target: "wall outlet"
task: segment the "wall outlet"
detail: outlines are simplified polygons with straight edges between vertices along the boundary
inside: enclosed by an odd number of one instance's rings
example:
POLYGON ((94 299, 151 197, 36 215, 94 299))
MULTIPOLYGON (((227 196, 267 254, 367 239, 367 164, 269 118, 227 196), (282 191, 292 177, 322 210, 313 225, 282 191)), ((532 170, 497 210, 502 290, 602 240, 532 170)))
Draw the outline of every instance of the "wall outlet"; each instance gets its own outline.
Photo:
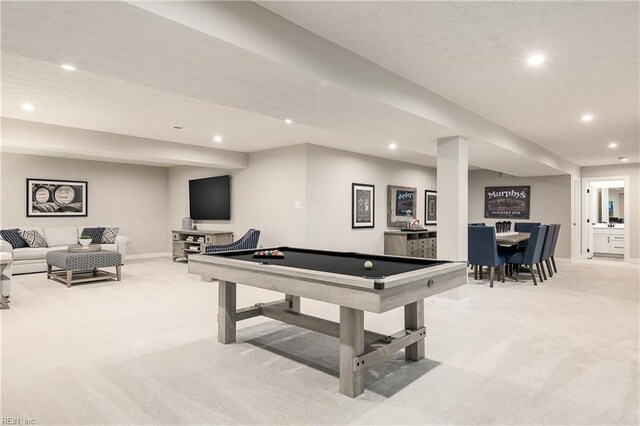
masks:
POLYGON ((295 201, 295 207, 296 209, 300 209, 301 207, 301 202, 299 201, 295 201))

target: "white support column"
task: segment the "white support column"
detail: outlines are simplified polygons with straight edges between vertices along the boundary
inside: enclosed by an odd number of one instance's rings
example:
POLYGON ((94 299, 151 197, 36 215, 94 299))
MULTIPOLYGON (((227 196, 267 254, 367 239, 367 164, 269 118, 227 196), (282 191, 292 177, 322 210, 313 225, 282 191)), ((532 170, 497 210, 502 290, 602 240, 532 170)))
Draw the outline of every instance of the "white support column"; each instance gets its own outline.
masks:
MULTIPOLYGON (((466 261, 468 254, 467 250, 468 202, 468 141, 460 136, 437 139, 437 190, 438 194, 437 213, 437 258, 445 260, 466 261)), ((466 285, 441 294, 445 298, 455 300, 468 300, 468 290, 466 285)))

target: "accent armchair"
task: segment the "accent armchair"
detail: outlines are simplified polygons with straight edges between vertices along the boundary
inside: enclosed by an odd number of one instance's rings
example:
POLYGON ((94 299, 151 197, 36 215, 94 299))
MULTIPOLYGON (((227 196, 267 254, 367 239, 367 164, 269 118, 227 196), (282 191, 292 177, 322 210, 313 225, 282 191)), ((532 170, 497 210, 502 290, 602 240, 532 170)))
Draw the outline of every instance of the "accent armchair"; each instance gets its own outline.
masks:
POLYGON ((250 229, 243 237, 233 243, 221 245, 215 245, 209 246, 205 248, 205 254, 211 254, 228 251, 245 250, 253 249, 257 248, 257 246, 260 234, 260 231, 256 229, 250 229))

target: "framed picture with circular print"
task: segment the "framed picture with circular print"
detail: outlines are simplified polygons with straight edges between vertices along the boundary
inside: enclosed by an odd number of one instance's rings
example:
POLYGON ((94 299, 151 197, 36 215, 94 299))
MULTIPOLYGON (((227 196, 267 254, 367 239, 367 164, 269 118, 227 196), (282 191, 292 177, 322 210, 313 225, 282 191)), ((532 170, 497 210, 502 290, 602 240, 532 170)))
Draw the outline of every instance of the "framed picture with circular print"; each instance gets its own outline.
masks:
POLYGON ((27 217, 55 217, 78 216, 87 216, 87 187, 88 185, 86 181, 73 181, 27 178, 27 217))

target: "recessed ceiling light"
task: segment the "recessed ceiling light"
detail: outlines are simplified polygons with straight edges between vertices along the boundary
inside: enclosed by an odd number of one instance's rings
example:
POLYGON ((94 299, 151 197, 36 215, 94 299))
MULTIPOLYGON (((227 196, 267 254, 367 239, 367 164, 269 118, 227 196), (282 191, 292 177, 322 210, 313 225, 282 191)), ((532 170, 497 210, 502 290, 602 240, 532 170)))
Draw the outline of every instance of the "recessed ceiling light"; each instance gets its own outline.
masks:
POLYGON ((534 66, 538 66, 545 62, 545 58, 546 59, 543 55, 539 54, 533 54, 528 57, 527 62, 529 65, 534 66))
POLYGON ((21 108, 26 111, 32 111, 36 108, 35 107, 33 104, 29 103, 25 103, 21 105, 21 108))
POLYGON ((388 147, 391 150, 395 150, 397 148, 397 144, 393 143, 390 143, 388 147))
POLYGON ((67 71, 76 71, 76 67, 70 64, 62 64, 61 67, 62 68, 67 71))
POLYGON ((609 149, 610 148, 614 148, 617 147, 618 144, 616 142, 612 142, 608 144, 609 149))
POLYGON ((582 114, 581 120, 584 122, 589 122, 593 120, 593 115, 589 114, 584 114, 583 116, 582 114))
POLYGON ((629 159, 627 157, 623 156, 617 158, 620 159, 618 160, 625 162, 629 161, 629 159))
POLYGON ((290 119, 286 119, 284 120, 286 124, 291 124, 294 122, 290 119))
POLYGON ((221 136, 217 135, 213 137, 213 140, 218 143, 221 142, 222 142, 223 138, 221 136))

